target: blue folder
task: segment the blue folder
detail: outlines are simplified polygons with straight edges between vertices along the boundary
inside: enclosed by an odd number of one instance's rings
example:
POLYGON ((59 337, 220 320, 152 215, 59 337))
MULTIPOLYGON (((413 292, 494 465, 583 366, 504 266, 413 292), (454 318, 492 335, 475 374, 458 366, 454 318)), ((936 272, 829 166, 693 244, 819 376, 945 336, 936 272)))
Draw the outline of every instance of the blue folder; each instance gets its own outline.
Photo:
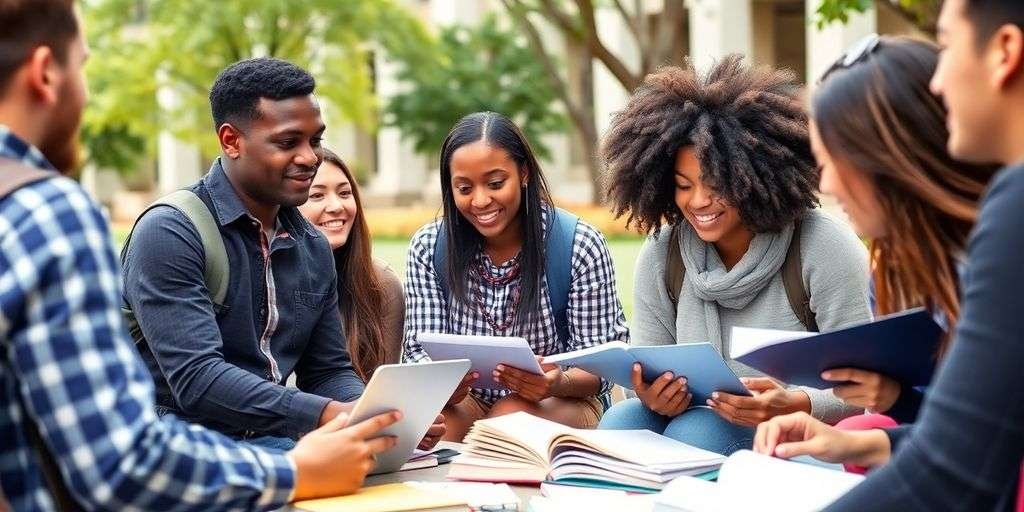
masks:
POLYGON ((715 348, 709 343, 696 343, 661 346, 642 346, 632 347, 620 342, 611 342, 600 346, 573 352, 546 357, 544 361, 581 368, 629 389, 633 388, 631 379, 632 365, 637 362, 641 363, 644 382, 650 382, 667 372, 671 372, 674 376, 687 378, 688 387, 693 396, 691 404, 702 405, 715 390, 750 397, 750 393, 742 384, 715 348))
POLYGON ((844 367, 858 368, 884 374, 908 386, 927 386, 935 370, 937 353, 943 331, 928 311, 918 308, 885 317, 869 323, 766 346, 741 355, 733 354, 735 359, 786 383, 824 389, 832 387, 837 383, 821 379, 820 374, 825 370, 844 367))

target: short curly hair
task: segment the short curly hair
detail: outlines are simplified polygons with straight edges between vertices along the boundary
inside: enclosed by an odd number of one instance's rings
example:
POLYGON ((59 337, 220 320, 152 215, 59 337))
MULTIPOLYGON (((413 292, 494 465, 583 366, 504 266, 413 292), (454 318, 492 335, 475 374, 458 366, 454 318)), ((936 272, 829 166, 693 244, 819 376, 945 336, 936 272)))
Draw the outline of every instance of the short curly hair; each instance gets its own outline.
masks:
POLYGON ((674 198, 675 157, 682 146, 693 146, 701 168, 701 180, 729 204, 737 207, 743 224, 754 232, 778 231, 818 205, 817 191, 819 174, 809 146, 807 116, 800 84, 792 72, 745 65, 741 55, 728 55, 702 77, 692 68, 666 67, 648 76, 623 110, 615 115, 602 144, 607 196, 611 199, 616 219, 627 214, 627 226, 635 225, 639 231, 657 233, 663 220, 672 225, 684 220, 674 198))
POLYGON ((289 62, 277 58, 261 57, 237 62, 222 70, 216 78, 209 95, 215 131, 225 123, 239 124, 244 127, 261 116, 258 107, 259 99, 282 100, 312 94, 315 88, 315 80, 308 72, 289 62))

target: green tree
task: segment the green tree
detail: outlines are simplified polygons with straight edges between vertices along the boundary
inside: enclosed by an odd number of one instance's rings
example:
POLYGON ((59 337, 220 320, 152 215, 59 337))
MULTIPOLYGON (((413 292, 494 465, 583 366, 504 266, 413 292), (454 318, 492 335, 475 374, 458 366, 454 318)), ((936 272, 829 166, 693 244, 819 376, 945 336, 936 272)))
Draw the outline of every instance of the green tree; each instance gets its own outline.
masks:
MULTIPOLYGON (((941 5, 941 0, 876 0, 887 4, 899 14, 911 22, 921 30, 926 33, 934 35, 936 31, 935 25, 939 9, 941 5)), ((863 13, 877 1, 875 0, 824 0, 816 10, 816 22, 819 27, 835 22, 846 23, 851 13, 863 13)))
POLYGON ((198 144, 205 156, 217 151, 207 99, 210 86, 219 70, 236 61, 257 56, 273 56, 291 61, 310 70, 316 77, 326 113, 335 121, 346 119, 371 130, 379 116, 372 88, 371 50, 381 48, 399 60, 425 62, 434 59, 435 43, 417 20, 391 0, 307 0, 292 2, 277 0, 91 0, 86 3, 86 27, 94 53, 87 71, 94 97, 83 121, 83 139, 91 162, 130 173, 142 157, 153 156, 159 131, 166 130, 183 140, 198 144))
POLYGON ((557 110, 557 96, 550 84, 536 78, 546 73, 525 40, 511 31, 502 29, 493 16, 488 16, 477 27, 455 26, 443 29, 439 38, 440 60, 428 67, 418 63, 407 63, 400 68, 398 79, 411 85, 410 89, 392 97, 387 104, 385 122, 400 129, 413 143, 417 152, 433 156, 437 154, 441 143, 452 126, 463 116, 473 112, 489 110, 499 112, 516 120, 541 157, 550 156, 550 149, 543 144, 542 135, 566 129, 565 117, 557 110))
POLYGON ((595 202, 600 201, 600 166, 598 162, 599 138, 595 122, 592 62, 599 62, 628 91, 633 91, 650 72, 665 64, 682 64, 687 14, 683 0, 662 0, 660 13, 651 16, 647 8, 654 5, 646 0, 500 0, 521 32, 525 34, 537 59, 544 68, 543 79, 553 88, 573 125, 584 154, 588 155, 588 170, 595 185, 593 197, 595 202), (629 67, 624 55, 606 44, 598 30, 597 16, 600 8, 607 8, 624 22, 636 48, 635 59, 640 66, 629 67), (570 79, 565 65, 555 55, 558 50, 552 51, 552 42, 543 36, 545 26, 555 28, 568 43, 581 51, 573 56, 578 75, 570 79))

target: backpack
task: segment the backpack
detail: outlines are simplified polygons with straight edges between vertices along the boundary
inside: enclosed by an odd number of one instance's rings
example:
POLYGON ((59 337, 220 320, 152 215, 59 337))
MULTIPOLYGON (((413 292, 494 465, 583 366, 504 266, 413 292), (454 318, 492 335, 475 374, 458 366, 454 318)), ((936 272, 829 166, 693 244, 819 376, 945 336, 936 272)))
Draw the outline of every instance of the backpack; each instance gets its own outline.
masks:
MULTIPOLYGON (((140 219, 156 206, 169 206, 184 214, 198 231, 204 251, 204 281, 215 310, 223 309, 229 285, 230 269, 226 250, 217 222, 209 208, 195 192, 187 189, 182 189, 162 197, 150 205, 136 220, 122 248, 120 259, 123 266, 132 240, 132 234, 140 219)), ((131 336, 136 345, 145 339, 133 311, 125 304, 121 308, 131 336)))
MULTIPOLYGON (((82 510, 66 486, 55 459, 45 444, 35 422, 29 417, 28 409, 20 392, 14 391, 23 417, 22 421, 27 439, 35 455, 46 486, 49 490, 58 510, 82 510)), ((31 167, 9 158, 0 158, 0 200, 1 200, 23 187, 33 183, 57 176, 57 172, 31 167)), ((6 351, 0 351, 0 362, 13 365, 6 357, 6 351)), ((3 508, 4 501, 0 493, 0 508, 3 508)))
MULTIPOLYGON (((809 307, 809 297, 802 279, 802 268, 800 243, 801 233, 801 220, 797 219, 794 225, 794 232, 789 245, 782 268, 782 278, 788 301, 793 312, 809 332, 818 332, 819 328, 816 322, 816 315, 809 307)), ((679 231, 678 226, 672 226, 670 234, 669 243, 665 265, 665 285, 673 306, 673 315, 677 314, 678 301, 686 271, 679 248, 679 231)))
MULTIPOLYGON (((554 316, 554 320, 558 341, 564 343, 569 340, 568 321, 568 298, 571 282, 571 259, 576 229, 579 219, 576 215, 555 207, 549 219, 545 237, 545 252, 544 266, 548 292, 554 316)), ((443 269, 447 269, 447 243, 448 233, 443 220, 439 227, 432 260, 439 286, 446 301, 450 302, 450 289, 443 269)))

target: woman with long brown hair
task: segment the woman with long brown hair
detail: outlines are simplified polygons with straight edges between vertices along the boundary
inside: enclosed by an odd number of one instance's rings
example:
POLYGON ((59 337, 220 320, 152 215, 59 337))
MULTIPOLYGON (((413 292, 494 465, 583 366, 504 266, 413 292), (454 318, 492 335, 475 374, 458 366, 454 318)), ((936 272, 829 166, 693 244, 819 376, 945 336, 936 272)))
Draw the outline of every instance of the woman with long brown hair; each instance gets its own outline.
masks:
MULTIPOLYGON (((977 218, 979 200, 997 168, 956 162, 946 151, 947 132, 943 103, 928 91, 928 82, 937 64, 938 48, 932 43, 911 39, 872 36, 866 39, 824 74, 812 101, 811 142, 821 169, 821 190, 837 198, 862 237, 869 238, 876 315, 884 315, 916 307, 928 308, 949 333, 956 324, 960 311, 958 263, 964 254, 968 236, 977 218)), ((899 423, 913 422, 923 398, 922 390, 904 387, 890 377, 862 370, 845 368, 828 371, 824 378, 840 382, 833 391, 849 403, 866 408, 870 412, 885 413, 899 423)), ((939 355, 945 352, 946 336, 939 355)))
MULTIPOLYGON (((822 172, 821 190, 836 197, 862 236, 871 239, 872 276, 876 293, 876 313, 885 314, 919 306, 929 309, 950 334, 960 315, 960 267, 966 252, 968 237, 978 217, 980 199, 997 170, 994 166, 974 165, 954 160, 947 152, 948 131, 944 104, 929 91, 929 82, 938 64, 939 50, 933 43, 907 38, 873 36, 859 43, 825 73, 812 100, 811 143, 822 172)), ((864 437, 842 431, 893 427, 914 421, 923 399, 924 390, 905 387, 890 377, 858 369, 844 368, 825 371, 823 378, 847 382, 837 385, 834 392, 848 402, 879 414, 866 415, 833 428, 799 414, 779 417, 761 425, 754 440, 755 451, 786 457, 808 454, 829 462, 853 462, 867 466, 879 466, 889 457, 864 445, 864 437)), ((948 350, 951 336, 947 334, 936 357, 940 358, 948 350)))
POLYGON ((365 382, 378 365, 398 362, 402 340, 404 305, 401 282, 395 272, 384 262, 373 258, 369 229, 364 215, 358 185, 347 165, 333 152, 324 148, 324 161, 314 179, 307 202, 298 208, 304 217, 325 235, 333 251, 338 281, 339 306, 349 351, 356 371, 365 382))

